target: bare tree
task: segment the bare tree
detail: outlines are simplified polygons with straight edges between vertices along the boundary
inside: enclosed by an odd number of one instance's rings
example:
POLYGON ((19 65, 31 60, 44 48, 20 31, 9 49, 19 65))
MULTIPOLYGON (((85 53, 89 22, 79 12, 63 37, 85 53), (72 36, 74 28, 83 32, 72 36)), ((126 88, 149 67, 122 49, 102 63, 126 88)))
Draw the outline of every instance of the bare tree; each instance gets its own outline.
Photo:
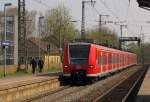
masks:
POLYGON ((35 24, 36 20, 36 16, 37 12, 35 11, 29 11, 31 12, 26 12, 26 38, 29 39, 27 38, 31 37, 35 35, 33 33, 35 32, 35 28, 36 22, 35 24))
POLYGON ((69 13, 68 9, 63 6, 58 6, 60 7, 54 8, 52 9, 47 11, 45 17, 45 33, 43 34, 43 38, 46 38, 44 39, 54 44, 55 46, 59 47, 63 46, 63 42, 64 40, 68 40, 72 39, 76 36, 75 33, 75 28, 72 22, 71 21, 71 17, 69 13))

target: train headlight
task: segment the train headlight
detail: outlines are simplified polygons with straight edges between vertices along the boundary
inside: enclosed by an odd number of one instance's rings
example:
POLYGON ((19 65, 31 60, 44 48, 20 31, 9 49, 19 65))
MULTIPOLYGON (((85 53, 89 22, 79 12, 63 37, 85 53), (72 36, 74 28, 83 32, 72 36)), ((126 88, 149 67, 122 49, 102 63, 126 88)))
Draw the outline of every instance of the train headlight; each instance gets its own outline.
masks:
POLYGON ((89 65, 89 68, 94 68, 94 66, 93 65, 89 65))
POLYGON ((68 68, 67 64, 66 66, 65 64, 64 68, 68 68))

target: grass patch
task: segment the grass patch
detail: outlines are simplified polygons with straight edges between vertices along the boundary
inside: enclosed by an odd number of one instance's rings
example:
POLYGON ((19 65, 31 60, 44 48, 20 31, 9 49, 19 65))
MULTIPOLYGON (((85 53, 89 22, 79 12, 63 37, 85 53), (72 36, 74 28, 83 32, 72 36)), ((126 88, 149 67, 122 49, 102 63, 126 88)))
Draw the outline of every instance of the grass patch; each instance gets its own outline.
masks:
MULTIPOLYGON (((22 70, 18 70, 20 71, 10 72, 8 71, 6 75, 8 77, 21 76, 26 75, 30 75, 31 73, 26 72, 28 71, 22 70)), ((4 73, 0 71, 0 78, 4 77, 4 73)))
MULTIPOLYGON (((29 68, 27 72, 25 69, 19 69, 21 70, 10 72, 12 71, 7 70, 7 75, 5 76, 10 77, 21 76, 28 75, 32 75, 32 68, 29 68)), ((43 72, 45 73, 54 72, 58 72, 63 71, 61 70, 63 69, 58 66, 52 66, 49 68, 45 68, 47 67, 43 68, 43 72)), ((0 72, 0 78, 3 78, 4 76, 4 74, 2 70, 0 72)), ((36 68, 36 69, 35 73, 39 73, 39 68, 36 68)))
POLYGON ((54 66, 50 68, 47 68, 47 72, 58 72, 62 71, 62 68, 56 67, 54 66))

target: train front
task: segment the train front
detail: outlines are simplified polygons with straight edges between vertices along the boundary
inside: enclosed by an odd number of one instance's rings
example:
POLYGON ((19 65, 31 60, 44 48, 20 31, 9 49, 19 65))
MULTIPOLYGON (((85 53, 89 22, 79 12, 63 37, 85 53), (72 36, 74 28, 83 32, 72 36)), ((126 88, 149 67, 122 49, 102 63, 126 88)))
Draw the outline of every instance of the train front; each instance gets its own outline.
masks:
POLYGON ((92 67, 93 66, 89 64, 89 60, 91 45, 90 43, 70 43, 65 47, 64 52, 64 56, 63 71, 63 76, 67 78, 68 76, 68 78, 72 78, 72 80, 76 80, 80 79, 81 80, 85 80, 87 77, 87 73, 88 69, 92 67))

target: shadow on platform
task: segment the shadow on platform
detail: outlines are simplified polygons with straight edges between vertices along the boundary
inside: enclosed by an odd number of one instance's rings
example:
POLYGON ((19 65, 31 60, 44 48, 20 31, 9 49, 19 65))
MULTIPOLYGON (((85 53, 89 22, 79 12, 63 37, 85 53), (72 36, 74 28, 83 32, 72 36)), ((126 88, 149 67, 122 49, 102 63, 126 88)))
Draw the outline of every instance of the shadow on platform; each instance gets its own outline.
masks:
POLYGON ((150 102, 150 95, 138 95, 135 100, 135 102, 150 102))

